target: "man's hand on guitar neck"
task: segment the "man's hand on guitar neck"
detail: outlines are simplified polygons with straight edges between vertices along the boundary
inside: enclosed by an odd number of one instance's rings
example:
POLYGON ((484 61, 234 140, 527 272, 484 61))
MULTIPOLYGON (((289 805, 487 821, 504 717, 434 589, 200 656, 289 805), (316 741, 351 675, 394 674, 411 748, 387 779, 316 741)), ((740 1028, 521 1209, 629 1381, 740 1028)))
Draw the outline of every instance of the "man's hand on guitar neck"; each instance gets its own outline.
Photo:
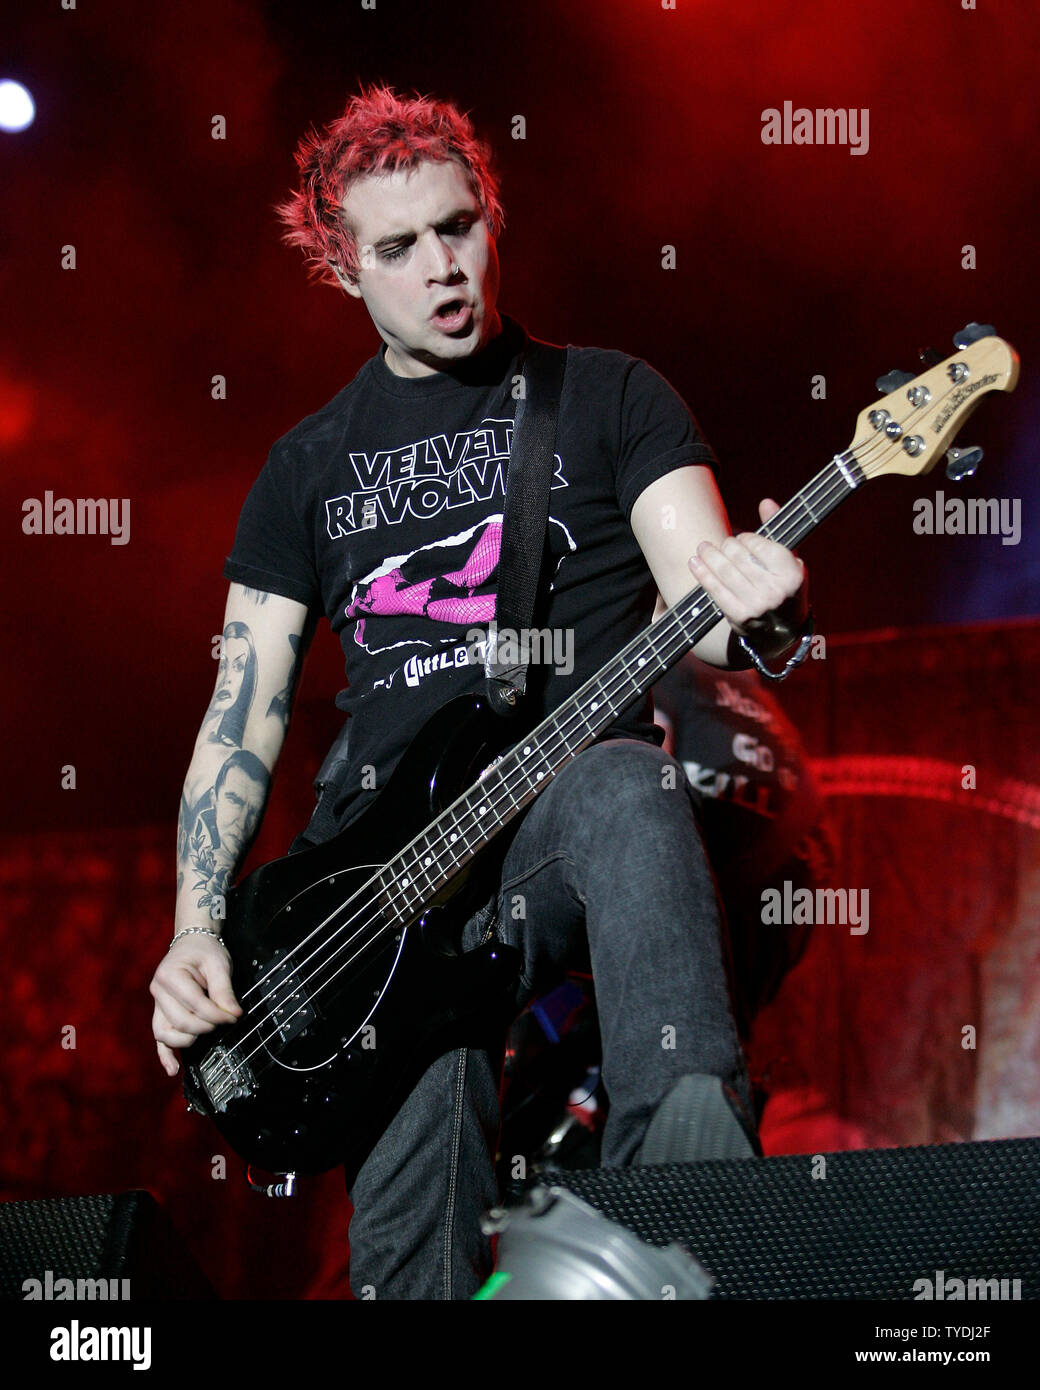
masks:
MULTIPOLYGON (((763 657, 777 655, 793 642, 808 613, 806 568, 793 552, 776 541, 754 533, 731 534, 726 512, 711 472, 706 466, 692 465, 674 470, 649 485, 637 498, 631 513, 631 525, 667 607, 674 604, 692 589, 691 579, 703 588, 724 615, 722 620, 693 647, 696 657, 720 668, 748 666, 737 646, 737 636, 744 633, 763 657)), ((780 509, 771 498, 759 503, 760 520, 767 521, 780 509)))
POLYGON ((170 1077, 177 1075, 179 1064, 174 1049, 191 1046, 202 1033, 211 1031, 217 1024, 234 1022, 242 1013, 242 1008, 235 997, 231 985, 229 956, 223 944, 213 936, 197 933, 176 941, 155 971, 150 987, 155 1003, 152 1026, 160 1063, 170 1077))
MULTIPOLYGON (((689 563, 690 572, 725 615, 733 632, 745 635, 763 656, 777 655, 792 644, 805 624, 808 611, 807 576, 805 566, 794 553, 776 541, 752 532, 729 536, 718 545, 703 540, 689 563)), ((781 509, 773 499, 763 499, 759 504, 760 519, 765 524, 781 509)))

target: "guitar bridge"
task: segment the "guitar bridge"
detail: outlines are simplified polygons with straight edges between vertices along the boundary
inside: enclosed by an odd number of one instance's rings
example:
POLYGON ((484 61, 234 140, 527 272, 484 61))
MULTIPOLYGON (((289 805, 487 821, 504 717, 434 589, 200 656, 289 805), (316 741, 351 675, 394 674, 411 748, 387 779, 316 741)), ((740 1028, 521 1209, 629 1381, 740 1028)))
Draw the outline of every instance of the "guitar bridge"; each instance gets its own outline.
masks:
POLYGON ((256 1083, 252 1070, 234 1049, 217 1046, 210 1051, 198 1067, 199 1077, 214 1110, 222 1114, 231 1100, 250 1097, 255 1089, 256 1083))

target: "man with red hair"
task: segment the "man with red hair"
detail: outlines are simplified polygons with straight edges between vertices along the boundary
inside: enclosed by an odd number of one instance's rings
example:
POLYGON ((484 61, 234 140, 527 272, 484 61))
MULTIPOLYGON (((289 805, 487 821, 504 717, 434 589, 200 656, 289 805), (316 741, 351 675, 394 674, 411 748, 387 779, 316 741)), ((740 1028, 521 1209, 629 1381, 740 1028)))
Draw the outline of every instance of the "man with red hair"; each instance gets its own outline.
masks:
MULTIPOLYGON (((322 613, 342 640, 349 686, 337 702, 350 717, 349 749, 297 849, 327 839, 365 810, 428 715, 454 695, 482 687, 484 668, 466 655, 494 615, 503 500, 525 329, 497 308, 502 209, 488 149, 453 105, 374 87, 352 98, 341 118, 299 145, 300 187, 278 211, 316 276, 365 304, 382 344, 344 389, 275 444, 244 505, 225 575, 230 581, 226 622, 246 625, 257 655, 257 680, 241 743, 273 773, 284 735, 296 661, 322 613)), ((718 904, 697 827, 696 796, 679 767, 661 749, 648 697, 563 768, 528 810, 506 853, 498 892, 466 926, 465 947, 494 932, 523 952, 516 1011, 584 953, 594 975, 610 1114, 602 1142, 605 1165, 759 1153, 744 1062, 732 1017, 718 904)), ((714 478, 715 458, 682 400, 648 364, 618 351, 568 346, 550 497, 548 629, 573 636, 572 660, 541 670, 528 695, 540 717, 558 706, 651 621, 657 588, 671 605, 699 582, 725 616, 696 646, 697 657, 723 668, 782 655, 797 640, 807 614, 805 568, 785 547, 754 534, 732 536, 714 478)), ((351 1282, 355 1295, 382 1298, 470 1297, 490 1270, 490 1248, 478 1218, 496 1199, 493 1153, 499 1117, 497 1040, 477 1033, 433 1059, 360 1169, 347 1175, 352 1202, 351 1282)), ((178 892, 175 940, 153 980, 155 1038, 164 1068, 176 1075, 176 1049, 240 1013, 218 932, 187 873, 178 892)), ((194 788, 217 775, 215 744, 200 738, 188 777, 194 788)))

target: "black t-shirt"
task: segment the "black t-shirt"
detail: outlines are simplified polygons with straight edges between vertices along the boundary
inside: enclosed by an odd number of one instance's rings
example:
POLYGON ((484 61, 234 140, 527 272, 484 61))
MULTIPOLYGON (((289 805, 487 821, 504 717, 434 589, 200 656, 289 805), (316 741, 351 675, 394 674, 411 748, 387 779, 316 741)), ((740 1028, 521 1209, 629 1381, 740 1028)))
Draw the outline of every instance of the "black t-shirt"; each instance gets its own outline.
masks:
MULTIPOLYGON (((331 401, 276 442, 243 507, 224 577, 239 584, 287 596, 325 614, 341 642, 349 685, 336 702, 350 716, 349 763, 339 810, 353 802, 352 815, 383 786, 399 757, 432 712, 458 693, 479 689, 484 679, 480 639, 494 613, 504 490, 516 403, 513 391, 526 330, 503 314, 503 332, 485 352, 452 372, 407 379, 389 371, 381 349, 331 401)), ((651 621, 656 587, 627 520, 638 495, 656 479, 681 466, 716 462, 682 398, 647 363, 617 351, 569 346, 557 434, 555 469, 550 496, 550 587, 541 621, 554 635, 554 663, 531 691, 539 717, 549 713, 651 621)), ((620 719, 613 731, 660 742, 649 698, 620 719)))

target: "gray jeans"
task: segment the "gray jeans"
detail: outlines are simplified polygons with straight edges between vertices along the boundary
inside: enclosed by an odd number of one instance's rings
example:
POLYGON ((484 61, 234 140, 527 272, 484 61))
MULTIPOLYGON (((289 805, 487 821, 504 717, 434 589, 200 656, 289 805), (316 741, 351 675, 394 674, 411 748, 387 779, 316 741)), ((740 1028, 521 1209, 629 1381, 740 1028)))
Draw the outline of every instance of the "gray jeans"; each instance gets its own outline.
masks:
MULTIPOLYGON (((696 821, 696 798, 680 766, 656 746, 633 739, 614 739, 590 747, 565 768, 530 808, 505 855, 498 897, 467 924, 463 945, 475 946, 493 923, 499 938, 522 949, 524 964, 515 1001, 516 1011, 556 984, 569 966, 591 962, 603 1050, 602 1078, 611 1104, 601 1150, 605 1167, 630 1163, 659 1101, 679 1078, 692 1072, 716 1075, 733 1088, 751 1115, 750 1088, 731 1008, 720 908, 696 821)), ((493 1269, 490 1242, 481 1232, 478 1217, 498 1200, 493 1159, 499 1124, 499 1092, 504 1024, 497 1034, 485 1024, 475 1028, 470 1044, 446 1051, 426 1069, 351 1184, 350 1281, 354 1297, 384 1299, 467 1299, 493 1269)))

